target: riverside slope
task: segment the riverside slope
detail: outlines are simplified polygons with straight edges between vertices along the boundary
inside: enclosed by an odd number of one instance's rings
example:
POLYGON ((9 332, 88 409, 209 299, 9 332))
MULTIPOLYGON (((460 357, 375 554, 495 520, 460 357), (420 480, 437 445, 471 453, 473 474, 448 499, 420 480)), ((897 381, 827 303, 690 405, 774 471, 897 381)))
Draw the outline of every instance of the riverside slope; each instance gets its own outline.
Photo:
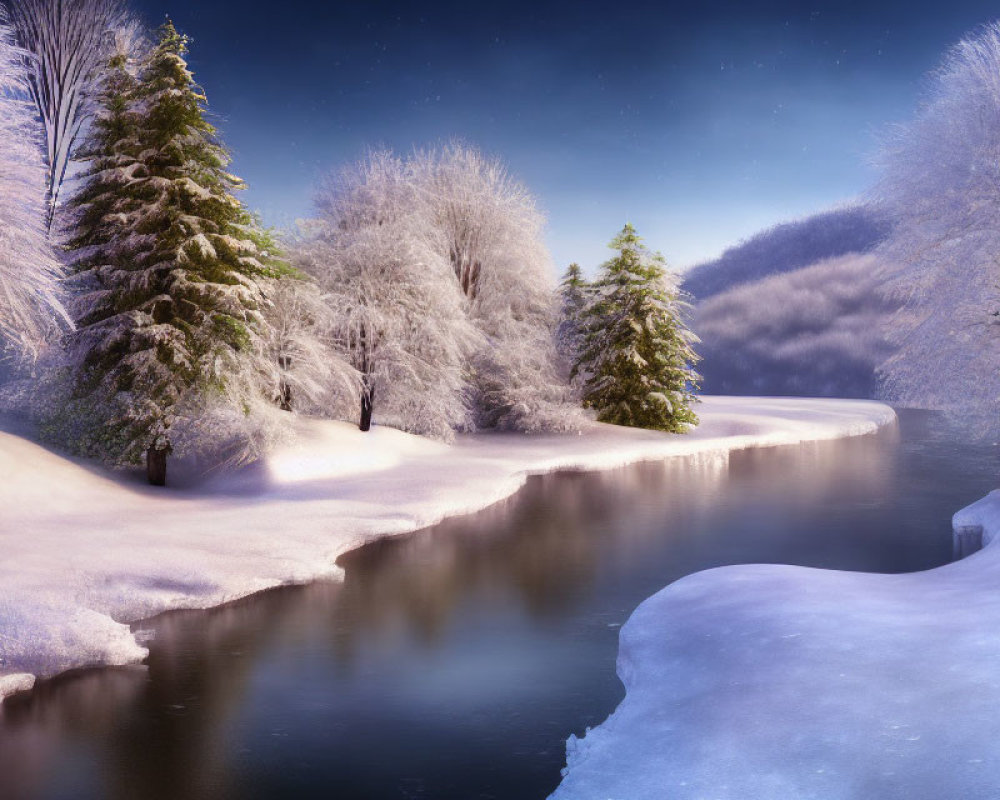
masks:
POLYGON ((639 461, 697 454, 721 455, 733 450, 867 434, 895 420, 893 410, 876 402, 858 401, 708 397, 698 409, 703 423, 691 434, 680 436, 595 424, 578 436, 485 434, 462 437, 450 446, 380 427, 365 435, 347 423, 302 419, 295 444, 244 470, 188 482, 185 488, 154 489, 143 485, 135 473, 113 473, 53 452, 18 434, 0 431, 0 697, 30 688, 36 676, 47 677, 76 667, 132 663, 142 660, 147 652, 128 624, 171 609, 212 607, 274 586, 339 576, 334 559, 376 537, 411 532, 451 516, 479 510, 516 492, 529 475, 563 469, 606 469, 639 461))

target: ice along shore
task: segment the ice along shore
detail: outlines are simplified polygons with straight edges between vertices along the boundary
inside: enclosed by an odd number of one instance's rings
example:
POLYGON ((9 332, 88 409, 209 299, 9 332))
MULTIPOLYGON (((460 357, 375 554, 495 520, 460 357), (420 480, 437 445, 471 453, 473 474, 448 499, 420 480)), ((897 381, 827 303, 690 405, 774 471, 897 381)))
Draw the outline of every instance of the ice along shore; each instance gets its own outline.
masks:
POLYGON ((463 437, 450 446, 384 428, 363 434, 347 423, 303 419, 296 444, 245 470, 194 482, 181 489, 156 490, 143 486, 133 474, 108 472, 55 453, 16 433, 0 431, 0 697, 30 688, 36 679, 83 666, 124 664, 142 660, 147 652, 128 624, 176 608, 209 608, 270 587, 338 576, 335 558, 377 537, 412 532, 450 516, 477 511, 516 492, 529 475, 565 469, 601 470, 640 461, 691 455, 722 456, 734 450, 860 435, 894 422, 894 412, 883 404, 861 401, 706 397, 699 410, 703 423, 691 434, 679 436, 595 424, 578 436, 526 436, 518 434, 485 434, 463 437))

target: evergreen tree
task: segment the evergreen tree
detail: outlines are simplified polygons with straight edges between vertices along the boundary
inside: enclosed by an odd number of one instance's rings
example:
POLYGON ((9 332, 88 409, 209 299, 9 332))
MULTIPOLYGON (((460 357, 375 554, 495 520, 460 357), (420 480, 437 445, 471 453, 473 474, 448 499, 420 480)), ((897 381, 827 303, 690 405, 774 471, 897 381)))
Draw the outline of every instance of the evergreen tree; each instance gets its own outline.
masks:
POLYGON ((571 263, 568 267, 560 285, 561 317, 557 333, 557 339, 560 353, 571 365, 579 358, 582 349, 584 313, 587 306, 590 289, 589 283, 584 279, 579 264, 571 263))
POLYGON ((692 408, 699 378, 692 366, 698 359, 692 346, 698 340, 685 326, 682 317, 686 304, 681 300, 676 276, 668 271, 662 255, 647 251, 631 223, 626 226, 610 245, 619 255, 604 264, 594 287, 594 296, 585 313, 584 349, 572 372, 582 377, 584 405, 596 410, 600 421, 629 426, 681 432, 698 422, 692 408))
POLYGON ((78 390, 103 424, 84 447, 118 463, 137 463, 145 456, 149 482, 162 486, 177 423, 207 395, 226 395, 235 376, 246 373, 239 358, 261 350, 258 340, 262 299, 258 278, 280 272, 271 238, 233 195, 244 183, 226 171, 230 157, 205 115, 205 96, 186 65, 187 40, 169 21, 160 29, 158 42, 135 80, 120 56, 102 95, 102 111, 85 150, 89 168, 74 204, 78 216, 72 245, 77 278, 85 288, 77 302, 78 390))

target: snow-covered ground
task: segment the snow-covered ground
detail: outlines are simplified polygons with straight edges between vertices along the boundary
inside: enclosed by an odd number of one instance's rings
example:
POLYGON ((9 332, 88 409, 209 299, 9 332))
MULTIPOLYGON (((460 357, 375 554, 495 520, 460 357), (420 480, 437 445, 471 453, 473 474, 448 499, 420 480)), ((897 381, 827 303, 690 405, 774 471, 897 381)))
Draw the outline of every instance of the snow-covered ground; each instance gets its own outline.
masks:
POLYGON ((347 423, 303 419, 297 443, 242 471, 196 479, 177 474, 183 488, 151 489, 135 473, 112 473, 55 453, 18 434, 12 422, 0 428, 0 698, 30 686, 33 679, 84 665, 129 663, 142 659, 146 652, 128 624, 170 609, 210 607, 276 585, 337 576, 336 557, 375 537, 414 531, 452 515, 478 510, 515 492, 529 475, 564 468, 602 469, 642 460, 864 434, 895 420, 889 407, 864 401, 732 398, 706 398, 699 410, 703 425, 685 437, 596 424, 579 436, 537 436, 490 434, 462 437, 450 446, 380 427, 365 435, 347 423))
POLYGON ((779 566, 744 566, 720 568, 688 576, 643 602, 621 631, 618 671, 627 689, 626 699, 602 725, 568 742, 568 768, 552 800, 846 800, 996 800, 1000 795, 1000 590, 1000 492, 996 492, 954 515, 955 541, 967 550, 981 541, 986 548, 945 567, 906 575, 876 575, 779 566))

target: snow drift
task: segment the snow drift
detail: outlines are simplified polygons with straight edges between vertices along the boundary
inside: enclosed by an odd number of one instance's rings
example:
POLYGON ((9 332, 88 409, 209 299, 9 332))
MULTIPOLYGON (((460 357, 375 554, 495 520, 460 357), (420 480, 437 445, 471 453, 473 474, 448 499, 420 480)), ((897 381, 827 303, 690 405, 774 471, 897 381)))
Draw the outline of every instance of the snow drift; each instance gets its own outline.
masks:
POLYGON ((9 420, 0 435, 0 696, 28 687, 33 675, 44 677, 78 666, 138 662, 146 653, 128 624, 170 609, 210 607, 277 585, 339 576, 335 558, 375 537, 414 531, 452 515, 478 510, 515 492, 529 475, 564 468, 603 469, 643 460, 831 438, 870 432, 894 419, 892 409, 873 402, 708 398, 698 409, 703 423, 694 433, 680 436, 594 424, 580 436, 488 434, 461 437, 451 446, 381 427, 365 435, 346 423, 302 419, 297 442, 242 471, 189 479, 185 489, 152 490, 133 472, 111 473, 49 451, 19 434, 9 420))
POLYGON ((954 516, 955 543, 967 547, 980 539, 986 548, 961 561, 919 574, 881 575, 757 565, 720 568, 688 576, 644 602, 621 631, 618 671, 628 694, 618 709, 599 727, 569 741, 563 782, 552 796, 553 800, 618 799, 806 800, 889 800, 996 799, 1000 780, 1000 677, 1000 597, 995 590, 1000 578, 1000 492, 995 492, 954 516))

